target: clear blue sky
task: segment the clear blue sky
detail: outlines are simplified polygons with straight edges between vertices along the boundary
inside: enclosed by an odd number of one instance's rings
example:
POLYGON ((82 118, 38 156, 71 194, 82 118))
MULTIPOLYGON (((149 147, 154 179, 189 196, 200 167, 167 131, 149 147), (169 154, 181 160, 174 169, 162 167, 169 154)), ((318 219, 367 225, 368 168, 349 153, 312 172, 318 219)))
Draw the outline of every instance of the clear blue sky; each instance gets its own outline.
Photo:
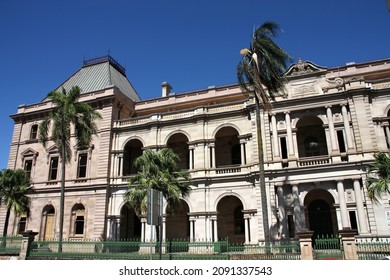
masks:
POLYGON ((14 122, 8 117, 17 111, 17 105, 37 103, 81 67, 83 60, 109 54, 125 67, 128 78, 143 99, 161 96, 161 82, 168 81, 173 87, 173 91, 178 93, 220 85, 236 83, 235 68, 240 59, 239 50, 248 46, 253 29, 269 19, 279 23, 283 30, 276 41, 296 60, 300 57, 326 67, 334 67, 350 62, 362 62, 379 59, 390 58, 390 15, 385 0, 370 1, 366 0, 329 0, 325 1, 301 0, 290 1, 236 0, 213 1, 157 0, 130 1, 122 0, 73 0, 61 1, 1 0, 0 5, 0 123, 1 127, 0 142, 0 169, 6 168, 14 122))

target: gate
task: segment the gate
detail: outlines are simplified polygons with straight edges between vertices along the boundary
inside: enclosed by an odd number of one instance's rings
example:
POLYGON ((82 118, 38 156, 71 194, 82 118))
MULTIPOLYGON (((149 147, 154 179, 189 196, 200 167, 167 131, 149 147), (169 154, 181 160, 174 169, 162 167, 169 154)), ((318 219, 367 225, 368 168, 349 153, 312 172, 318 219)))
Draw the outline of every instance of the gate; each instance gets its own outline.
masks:
POLYGON ((343 250, 341 241, 338 237, 332 236, 322 236, 314 238, 313 245, 314 255, 314 259, 319 260, 334 260, 343 259, 343 250))

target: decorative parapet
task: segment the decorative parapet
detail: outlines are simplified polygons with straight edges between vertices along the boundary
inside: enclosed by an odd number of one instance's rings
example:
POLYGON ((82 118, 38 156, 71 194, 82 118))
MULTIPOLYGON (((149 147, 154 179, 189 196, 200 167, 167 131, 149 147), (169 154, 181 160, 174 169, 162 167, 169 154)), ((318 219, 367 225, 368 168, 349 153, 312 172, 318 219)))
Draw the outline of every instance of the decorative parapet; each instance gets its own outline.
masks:
POLYGON ((372 89, 376 90, 380 90, 388 88, 390 88, 390 81, 386 82, 378 83, 373 83, 371 87, 372 89))

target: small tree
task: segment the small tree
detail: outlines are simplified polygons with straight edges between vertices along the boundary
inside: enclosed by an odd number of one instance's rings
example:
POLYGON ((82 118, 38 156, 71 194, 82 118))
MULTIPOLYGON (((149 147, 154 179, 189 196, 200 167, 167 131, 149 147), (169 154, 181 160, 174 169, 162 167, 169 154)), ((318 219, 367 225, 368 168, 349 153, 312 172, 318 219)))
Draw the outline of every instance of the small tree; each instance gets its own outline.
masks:
POLYGON ((369 175, 367 179, 368 187, 368 195, 373 201, 378 202, 382 194, 386 193, 390 194, 390 151, 386 152, 380 152, 373 155, 375 159, 373 163, 368 166, 369 175))
MULTIPOLYGON (((189 171, 181 170, 178 164, 179 156, 170 149, 168 148, 164 148, 158 151, 154 151, 149 149, 145 150, 143 154, 135 160, 134 165, 139 170, 135 176, 130 179, 128 189, 125 194, 125 199, 134 210, 138 216, 145 215, 147 211, 148 195, 148 190, 153 189, 163 192, 162 194, 170 208, 174 211, 180 204, 180 198, 184 198, 188 196, 192 188, 188 184, 190 177, 189 171)), ((162 237, 160 233, 160 247, 161 245, 162 237)))
POLYGON ((5 169, 0 172, 0 196, 2 203, 4 203, 6 207, 6 214, 3 232, 3 237, 6 237, 8 232, 8 227, 11 210, 16 214, 26 213, 28 217, 30 214, 30 198, 28 195, 34 193, 34 188, 30 184, 30 180, 27 173, 22 169, 17 169, 13 170, 9 169, 5 169))

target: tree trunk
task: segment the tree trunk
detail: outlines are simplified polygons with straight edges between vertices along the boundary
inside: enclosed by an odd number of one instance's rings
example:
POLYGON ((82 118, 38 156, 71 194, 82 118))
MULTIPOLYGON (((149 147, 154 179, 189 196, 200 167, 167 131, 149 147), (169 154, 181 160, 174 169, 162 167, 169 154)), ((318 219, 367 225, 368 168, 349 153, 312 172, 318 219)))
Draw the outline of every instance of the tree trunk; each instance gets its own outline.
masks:
POLYGON ((268 208, 267 195, 265 181, 264 161, 264 157, 262 141, 262 130, 260 114, 260 101, 255 94, 256 108, 256 112, 257 134, 258 147, 259 169, 259 177, 260 191, 261 199, 262 207, 261 205, 262 211, 263 227, 264 233, 265 245, 268 247, 270 243, 270 233, 268 215, 268 208))
POLYGON ((59 252, 62 252, 63 230, 64 212, 64 200, 65 180, 65 163, 66 165, 65 156, 66 158, 65 153, 66 153, 65 148, 65 143, 62 144, 61 155, 62 160, 61 163, 61 183, 60 202, 60 208, 59 227, 59 252))
POLYGON ((11 210, 11 208, 9 207, 7 207, 6 215, 5 220, 3 233, 3 237, 6 237, 7 236, 9 221, 11 210))

